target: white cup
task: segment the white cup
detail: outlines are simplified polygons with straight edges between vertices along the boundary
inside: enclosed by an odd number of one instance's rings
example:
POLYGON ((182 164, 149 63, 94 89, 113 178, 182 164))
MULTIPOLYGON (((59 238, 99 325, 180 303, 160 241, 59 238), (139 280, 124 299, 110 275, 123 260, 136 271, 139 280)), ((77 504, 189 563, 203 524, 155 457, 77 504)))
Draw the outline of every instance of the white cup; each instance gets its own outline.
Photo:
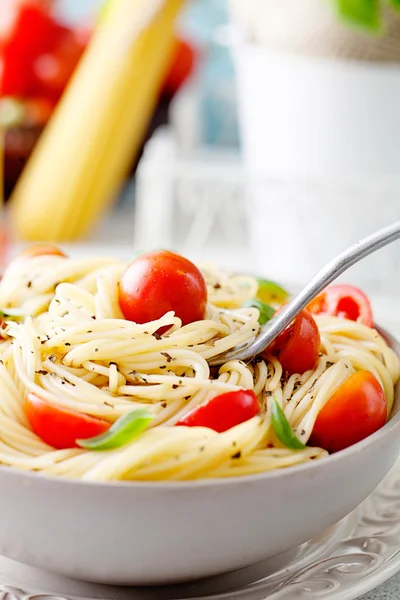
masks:
MULTIPOLYGON (((241 42, 235 49, 237 70, 243 155, 248 180, 250 233, 257 269, 275 279, 303 284, 326 262, 336 254, 365 235, 400 218, 400 68, 396 66, 315 58, 277 52, 241 42)), ((400 293, 400 243, 395 242, 355 266, 340 278, 371 291, 391 294, 400 293)))

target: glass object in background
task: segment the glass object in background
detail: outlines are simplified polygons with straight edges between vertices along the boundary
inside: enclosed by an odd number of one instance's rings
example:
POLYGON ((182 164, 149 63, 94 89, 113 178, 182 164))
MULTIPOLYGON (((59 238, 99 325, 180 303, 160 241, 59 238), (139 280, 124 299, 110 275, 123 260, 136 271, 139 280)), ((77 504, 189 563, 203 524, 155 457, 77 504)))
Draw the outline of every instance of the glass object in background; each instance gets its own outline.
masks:
MULTIPOLYGON (((400 20, 389 12, 386 35, 372 38, 369 33, 356 31, 338 21, 329 4, 320 0, 286 0, 285 7, 277 0, 250 0, 245 4, 236 0, 237 20, 243 39, 235 49, 244 162, 246 169, 251 240, 258 269, 265 267, 265 256, 268 251, 268 272, 272 276, 302 284, 327 260, 352 242, 400 217, 400 122, 398 108, 400 104, 400 20)), ((400 247, 397 243, 352 268, 342 279, 353 282, 371 292, 400 293, 400 286, 397 269, 400 259, 400 247)))
POLYGON ((237 149, 239 144, 235 76, 230 47, 229 13, 226 0, 195 0, 188 3, 181 19, 180 28, 183 35, 193 40, 200 50, 201 60, 194 77, 191 78, 190 85, 185 87, 172 106, 172 121, 181 138, 186 150, 198 151, 197 145, 205 148, 216 147, 237 149))

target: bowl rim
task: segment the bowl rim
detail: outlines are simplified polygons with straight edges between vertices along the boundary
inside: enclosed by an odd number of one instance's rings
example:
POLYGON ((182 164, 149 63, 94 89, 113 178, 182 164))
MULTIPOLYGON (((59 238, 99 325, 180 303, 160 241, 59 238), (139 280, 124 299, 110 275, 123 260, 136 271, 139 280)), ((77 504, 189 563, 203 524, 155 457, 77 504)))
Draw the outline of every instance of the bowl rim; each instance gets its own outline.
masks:
MULTIPOLYGON (((164 480, 148 481, 123 480, 101 481, 92 481, 47 475, 36 472, 0 464, 0 477, 4 475, 16 476, 23 480, 46 483, 50 485, 108 490, 139 490, 150 491, 154 489, 167 491, 178 490, 199 490, 205 488, 215 488, 254 483, 265 480, 270 481, 288 478, 298 474, 310 474, 319 469, 327 461, 332 465, 348 458, 363 451, 366 447, 378 444, 396 428, 400 428, 400 379, 395 388, 395 402, 398 406, 397 410, 381 428, 361 441, 322 459, 264 472, 247 475, 222 478, 186 480, 176 481, 164 480)), ((400 341, 384 328, 374 325, 376 329, 394 351, 400 360, 400 341)))

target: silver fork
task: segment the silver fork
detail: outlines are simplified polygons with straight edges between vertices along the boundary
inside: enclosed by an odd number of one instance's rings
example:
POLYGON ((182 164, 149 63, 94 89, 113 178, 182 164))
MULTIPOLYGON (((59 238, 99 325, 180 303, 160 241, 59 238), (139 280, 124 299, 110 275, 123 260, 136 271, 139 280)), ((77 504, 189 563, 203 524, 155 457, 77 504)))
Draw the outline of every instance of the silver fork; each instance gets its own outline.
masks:
POLYGON ((267 348, 277 337, 307 305, 314 298, 328 285, 349 268, 370 254, 392 242, 400 237, 400 220, 374 233, 351 246, 325 265, 303 289, 271 320, 261 327, 257 336, 247 344, 230 351, 219 354, 208 361, 211 366, 218 366, 230 360, 250 360, 267 348))

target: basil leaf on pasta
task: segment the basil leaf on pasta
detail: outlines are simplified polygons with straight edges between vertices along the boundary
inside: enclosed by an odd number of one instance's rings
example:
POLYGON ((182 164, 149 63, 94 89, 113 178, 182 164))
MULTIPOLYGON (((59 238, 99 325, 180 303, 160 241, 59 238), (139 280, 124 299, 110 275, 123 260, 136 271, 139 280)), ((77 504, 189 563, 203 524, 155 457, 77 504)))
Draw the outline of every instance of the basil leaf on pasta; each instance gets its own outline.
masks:
POLYGON ((294 450, 304 449, 305 445, 296 437, 290 424, 281 408, 275 398, 272 407, 272 426, 277 437, 287 448, 294 450))
POLYGON ((257 278, 258 288, 257 295, 257 299, 263 302, 268 303, 273 303, 282 304, 286 302, 289 296, 288 292, 283 288, 276 283, 272 281, 261 278, 257 278))
POLYGON ((147 428, 153 417, 151 413, 145 409, 138 409, 120 417, 105 433, 95 437, 83 440, 77 440, 76 443, 81 447, 88 450, 108 450, 118 448, 127 444, 140 435, 147 428))
POLYGON ((243 307, 253 307, 258 309, 260 314, 258 320, 259 324, 262 325, 271 320, 275 313, 275 309, 265 303, 261 301, 256 299, 246 301, 243 305, 243 307))
POLYGON ((27 316, 26 312, 18 308, 1 308, 0 311, 0 318, 9 318, 7 319, 16 318, 23 318, 27 316))

